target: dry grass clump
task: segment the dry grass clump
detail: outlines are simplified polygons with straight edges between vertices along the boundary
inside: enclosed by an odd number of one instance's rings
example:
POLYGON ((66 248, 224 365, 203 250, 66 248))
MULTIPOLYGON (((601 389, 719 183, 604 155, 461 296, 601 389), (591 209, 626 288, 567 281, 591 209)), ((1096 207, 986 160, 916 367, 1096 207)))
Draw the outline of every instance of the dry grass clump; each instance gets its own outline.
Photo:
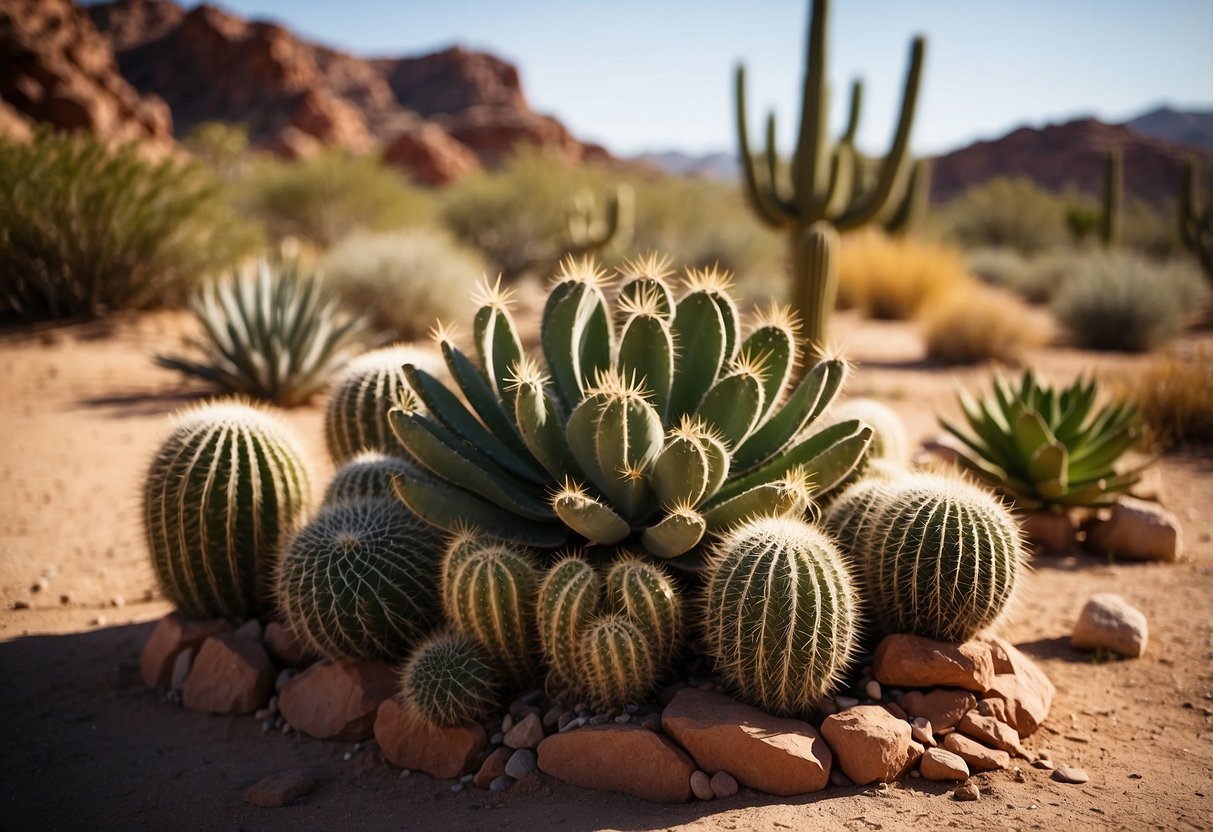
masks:
POLYGON ((1044 345, 1049 339, 1052 330, 1047 319, 1010 292, 994 288, 972 287, 940 299, 924 310, 921 319, 921 330, 926 346, 928 359, 946 364, 970 364, 993 360, 1016 365, 1022 363, 1026 350, 1044 345))
POLYGON ((1213 342, 1177 348, 1159 356, 1143 368, 1124 378, 1122 385, 1124 396, 1136 405, 1156 442, 1164 447, 1204 446, 1213 448, 1213 342))
POLYGON ((878 232, 866 231, 844 237, 839 260, 839 305, 844 308, 858 308, 870 317, 888 320, 908 320, 945 296, 972 285, 962 255, 957 251, 944 245, 907 238, 892 238, 878 232))

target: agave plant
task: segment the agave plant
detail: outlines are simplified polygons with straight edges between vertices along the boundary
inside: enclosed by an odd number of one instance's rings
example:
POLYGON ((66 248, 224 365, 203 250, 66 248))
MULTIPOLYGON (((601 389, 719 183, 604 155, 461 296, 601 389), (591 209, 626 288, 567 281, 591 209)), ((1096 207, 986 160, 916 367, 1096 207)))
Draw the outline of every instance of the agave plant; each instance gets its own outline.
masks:
POLYGON ((941 418, 942 426, 962 443, 959 459, 963 466, 1012 498, 1020 507, 1060 510, 1070 507, 1110 505, 1139 481, 1141 468, 1118 472, 1116 462, 1138 442, 1142 432, 1135 408, 1127 403, 1108 404, 1097 410, 1098 386, 1094 379, 1079 379, 1060 391, 1038 381, 1030 369, 1024 373, 1017 391, 1003 375, 996 376, 993 395, 977 401, 962 390, 958 397, 967 422, 967 430, 941 418))
POLYGON ((326 386, 332 375, 360 349, 366 330, 362 319, 339 312, 337 302, 328 296, 317 273, 304 273, 295 262, 272 264, 263 258, 254 267, 241 270, 231 279, 209 283, 192 299, 191 306, 204 331, 203 337, 192 338, 189 343, 204 355, 201 361, 160 354, 155 359, 159 365, 204 379, 229 392, 243 394, 285 406, 301 405, 326 386))
POLYGON ((802 513, 813 493, 830 489, 852 470, 870 443, 871 431, 853 419, 817 431, 814 423, 840 391, 848 368, 842 360, 826 357, 793 384, 798 353, 794 320, 778 307, 757 316, 745 336, 726 278, 714 270, 689 271, 681 297, 675 299, 664 260, 649 258, 626 265, 613 309, 606 299, 607 278, 590 259, 566 261, 546 302, 540 331, 544 365, 524 354, 505 291, 487 285, 473 325, 479 367, 458 348, 448 329, 437 336, 459 396, 422 370, 406 364, 405 377, 426 410, 405 404, 388 415, 399 440, 435 479, 398 479, 397 494, 416 514, 449 531, 473 524, 486 535, 544 549, 584 543, 635 546, 680 568, 699 569, 706 560, 700 541, 754 516, 802 513))

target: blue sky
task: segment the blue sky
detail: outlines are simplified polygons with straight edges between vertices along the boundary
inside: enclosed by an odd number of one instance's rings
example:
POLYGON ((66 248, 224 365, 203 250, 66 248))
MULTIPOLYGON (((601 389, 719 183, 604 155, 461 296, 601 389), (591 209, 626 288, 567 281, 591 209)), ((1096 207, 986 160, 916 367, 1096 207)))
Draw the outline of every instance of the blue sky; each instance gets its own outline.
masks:
MULTIPOLYGON (((779 114, 786 147, 798 119, 807 3, 794 0, 615 0, 606 3, 563 0, 223 0, 220 5, 245 16, 276 19, 309 38, 365 56, 426 53, 455 43, 496 53, 518 65, 531 106, 561 118, 579 137, 600 142, 619 155, 670 147, 693 152, 734 149, 731 72, 739 59, 748 65, 752 126, 773 106, 779 114)), ((924 84, 913 144, 916 152, 934 154, 983 138, 994 138, 1023 123, 1039 125, 1086 113, 1117 121, 1164 102, 1183 107, 1213 108, 1213 0, 838 0, 832 5, 830 71, 834 87, 835 123, 840 122, 850 78, 864 77, 866 97, 859 144, 870 151, 882 151, 891 136, 911 36, 920 32, 929 38, 924 84)))

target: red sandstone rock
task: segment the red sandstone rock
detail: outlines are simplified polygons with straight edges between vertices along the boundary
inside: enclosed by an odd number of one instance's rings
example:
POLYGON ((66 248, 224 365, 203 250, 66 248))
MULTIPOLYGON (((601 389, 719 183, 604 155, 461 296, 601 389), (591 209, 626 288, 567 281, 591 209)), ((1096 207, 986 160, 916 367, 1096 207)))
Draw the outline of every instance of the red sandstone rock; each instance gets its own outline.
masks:
POLYGON ((606 724, 548 736, 538 747, 538 766, 545 774, 583 788, 619 792, 661 803, 683 803, 691 798, 690 778, 696 767, 685 752, 664 736, 632 724, 606 724))
POLYGON ((957 731, 988 746, 1014 754, 1023 755, 1016 729, 990 716, 985 716, 976 711, 969 711, 956 726, 957 731))
POLYGON ((445 779, 459 777, 468 771, 476 756, 485 746, 487 738, 483 727, 477 724, 448 728, 437 727, 394 698, 388 698, 380 704, 374 723, 374 736, 388 762, 400 768, 423 771, 435 777, 445 779))
POLYGON ((178 654, 188 647, 198 647, 208 637, 231 630, 231 624, 220 619, 200 620, 190 619, 174 611, 159 621, 144 646, 140 659, 140 668, 143 681, 150 687, 166 687, 170 684, 174 663, 178 654))
POLYGON ((992 649, 996 674, 988 695, 1002 700, 1006 706, 1006 722, 1016 728, 1021 738, 1033 734, 1047 716, 1056 692, 1055 687, 1041 668, 1029 657, 1005 640, 995 637, 989 639, 992 649))
POLYGON ((860 705, 826 718, 822 725, 822 733, 829 744, 842 771, 857 785, 895 780, 911 767, 922 753, 922 748, 912 741, 910 724, 899 720, 882 707, 874 705, 860 705))
POLYGON ((296 730, 317 738, 354 742, 371 737, 379 705, 391 696, 396 680, 389 666, 376 662, 337 663, 325 661, 313 665, 283 685, 278 696, 278 708, 285 720, 296 730))
POLYGON ((955 753, 942 748, 928 748, 924 754, 919 766, 919 771, 924 778, 935 781, 961 781, 967 779, 970 773, 968 766, 964 759, 955 753))
POLYGON ((514 752, 514 748, 498 747, 483 762, 473 778, 473 784, 482 789, 488 789, 493 780, 505 773, 506 765, 514 752))
POLYGON ((662 729, 689 752, 701 769, 712 774, 725 769, 742 784, 775 795, 793 795, 821 790, 827 785, 833 756, 816 730, 805 721, 775 717, 718 693, 706 692, 693 688, 682 688, 662 713, 662 729))
POLYGON ((936 641, 908 634, 896 634, 885 637, 876 648, 872 669, 873 677, 883 684, 898 687, 921 687, 952 686, 980 692, 988 690, 993 681, 994 669, 990 647, 986 643, 973 641, 957 644, 936 641))
POLYGON ((1060 513, 1048 511, 1030 511, 1022 514, 1019 518, 1022 532, 1037 554, 1055 555, 1068 553, 1077 546, 1077 527, 1072 516, 1068 513, 1060 513))
POLYGON ((958 733, 950 733, 944 737, 942 744, 945 750, 950 751, 963 759, 973 771, 985 771, 1008 768, 1010 764, 1010 756, 1007 752, 990 748, 970 738, 958 733))
POLYGON ((278 622, 270 622, 265 628, 263 640, 266 647, 272 657, 280 664, 295 668, 305 668, 319 659, 294 633, 278 622))
POLYGON ((212 713, 231 714, 250 713, 264 706, 273 692, 274 668, 263 646, 258 642, 228 634, 222 634, 205 639, 182 688, 182 700, 185 708, 212 713))
POLYGON ((898 704, 911 717, 923 717, 929 720, 934 730, 938 732, 955 726, 964 714, 976 706, 976 698, 970 692, 944 688, 928 691, 909 691, 898 700, 898 704))
POLYGON ((1084 527, 1087 534, 1085 545, 1087 549, 1101 556, 1111 556, 1122 560, 1171 562, 1176 560, 1182 550, 1181 526, 1175 515, 1152 502, 1127 496, 1121 498, 1111 509, 1108 518, 1094 520, 1084 527))
POLYGON ((266 808, 276 808, 289 805, 299 798, 312 792, 315 787, 315 781, 311 774, 302 770, 291 770, 278 773, 265 778, 254 785, 245 793, 244 798, 247 803, 266 808))
POLYGON ((427 186, 442 186, 458 180, 480 169, 479 159, 471 149, 453 138, 437 124, 425 123, 397 135, 387 146, 383 153, 383 161, 406 171, 414 181, 427 186))

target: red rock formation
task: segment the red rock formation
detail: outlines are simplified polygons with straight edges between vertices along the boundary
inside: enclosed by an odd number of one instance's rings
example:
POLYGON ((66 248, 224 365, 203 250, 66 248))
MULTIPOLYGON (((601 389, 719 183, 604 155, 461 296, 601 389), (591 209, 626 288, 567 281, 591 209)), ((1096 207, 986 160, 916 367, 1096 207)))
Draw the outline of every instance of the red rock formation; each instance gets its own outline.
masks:
POLYGON ((171 132, 171 115, 164 102, 152 96, 143 97, 120 75, 109 43, 98 35, 87 14, 68 0, 8 0, 0 6, 0 97, 9 107, 31 121, 50 123, 60 129, 90 131, 104 138, 118 141, 148 140, 159 146, 167 146, 171 132))
POLYGON ((456 114, 474 107, 487 106, 509 110, 529 110, 521 88, 517 70, 513 65, 485 53, 475 52, 456 46, 437 53, 416 58, 405 58, 376 61, 376 66, 383 72, 401 105, 426 117, 442 114, 456 114))
POLYGON ((453 138, 439 126, 431 123, 425 123, 402 133, 389 143, 383 152, 383 161, 404 169, 417 183, 429 186, 441 186, 454 181, 478 169, 480 165, 477 155, 467 146, 453 138))

